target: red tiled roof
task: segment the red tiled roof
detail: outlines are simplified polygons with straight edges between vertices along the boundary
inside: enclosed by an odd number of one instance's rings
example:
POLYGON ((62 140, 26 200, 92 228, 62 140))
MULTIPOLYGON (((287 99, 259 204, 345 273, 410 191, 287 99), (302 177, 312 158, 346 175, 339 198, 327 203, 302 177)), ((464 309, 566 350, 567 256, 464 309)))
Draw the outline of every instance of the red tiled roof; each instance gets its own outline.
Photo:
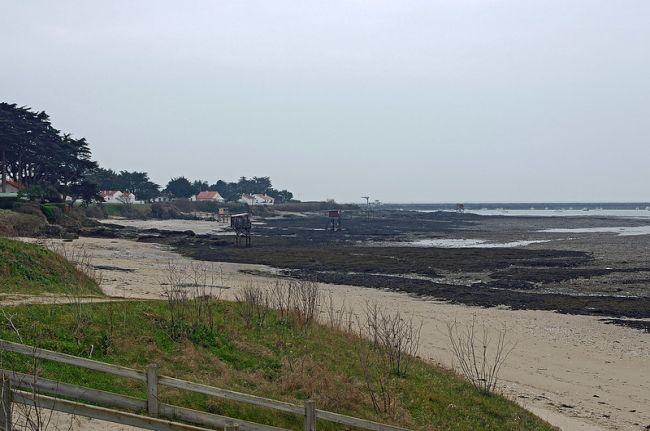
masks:
POLYGON ((199 200, 220 198, 221 197, 219 193, 215 191, 201 191, 203 192, 199 192, 196 196, 196 199, 199 200))
POLYGON ((7 178, 5 181, 5 185, 9 185, 17 189, 21 189, 25 186, 20 183, 7 178))
POLYGON ((115 191, 109 190, 107 191, 101 191, 99 192, 99 196, 104 197, 112 196, 116 194, 119 191, 115 191))

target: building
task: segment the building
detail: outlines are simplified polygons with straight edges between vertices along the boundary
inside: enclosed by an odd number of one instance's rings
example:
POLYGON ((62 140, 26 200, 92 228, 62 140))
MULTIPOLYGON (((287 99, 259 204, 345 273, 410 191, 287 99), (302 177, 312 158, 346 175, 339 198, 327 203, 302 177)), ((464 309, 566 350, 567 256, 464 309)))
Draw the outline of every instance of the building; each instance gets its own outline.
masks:
POLYGON ((135 195, 128 192, 116 191, 108 190, 110 191, 100 191, 98 196, 102 197, 105 203, 123 204, 138 203, 135 195))
POLYGON ((202 191, 195 195, 190 198, 191 201, 207 201, 220 202, 224 202, 224 198, 216 191, 202 191))
POLYGON ((272 197, 265 194, 245 194, 240 198, 239 202, 247 204, 252 206, 263 205, 273 205, 275 199, 272 197))
POLYGON ((25 187, 17 182, 10 179, 5 179, 4 183, 0 183, 0 197, 16 197, 19 191, 25 187), (5 190, 3 194, 3 185, 5 190))
POLYGON ((151 202, 159 203, 162 202, 169 202, 173 200, 173 197, 169 195, 163 194, 161 194, 161 195, 152 199, 151 202))
POLYGON ((2 191, 3 184, 5 188, 7 193, 16 193, 20 190, 24 188, 24 186, 18 182, 12 180, 7 178, 4 183, 4 184, 0 183, 0 191, 2 191))

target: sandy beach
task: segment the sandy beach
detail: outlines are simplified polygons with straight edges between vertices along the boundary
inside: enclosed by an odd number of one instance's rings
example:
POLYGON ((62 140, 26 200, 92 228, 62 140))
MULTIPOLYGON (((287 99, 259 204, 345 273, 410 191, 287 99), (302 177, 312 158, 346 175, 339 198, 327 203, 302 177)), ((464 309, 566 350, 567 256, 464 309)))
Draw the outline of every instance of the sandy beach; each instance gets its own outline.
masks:
MULTIPOLYGON (((423 323, 420 356, 448 367, 453 367, 453 359, 448 347, 447 322, 469 322, 474 317, 491 327, 507 326, 509 338, 518 344, 503 369, 500 390, 507 396, 564 430, 642 430, 650 423, 650 336, 640 331, 601 322, 597 317, 560 314, 546 311, 510 310, 503 307, 491 308, 470 307, 412 297, 406 294, 353 286, 322 284, 322 290, 331 292, 337 304, 361 313, 368 300, 379 303, 423 323)), ((228 263, 198 262, 179 255, 165 246, 119 239, 79 238, 72 246, 85 248, 102 272, 102 288, 108 295, 131 298, 163 298, 165 271, 170 262, 182 265, 202 265, 210 270, 221 287, 220 294, 223 299, 234 299, 238 289, 250 283, 264 286, 272 283, 273 269, 265 266, 228 263)))

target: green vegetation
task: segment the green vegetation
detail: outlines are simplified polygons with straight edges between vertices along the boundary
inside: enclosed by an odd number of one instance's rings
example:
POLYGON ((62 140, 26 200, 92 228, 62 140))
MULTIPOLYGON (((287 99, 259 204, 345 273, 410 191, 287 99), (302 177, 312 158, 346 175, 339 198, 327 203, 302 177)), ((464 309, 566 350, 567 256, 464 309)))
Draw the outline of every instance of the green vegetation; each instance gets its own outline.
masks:
POLYGON ((100 190, 114 190, 127 191, 134 194, 140 200, 149 200, 155 198, 159 195, 159 190, 160 186, 149 179, 148 173, 135 171, 131 172, 123 170, 118 173, 110 169, 106 169, 98 167, 89 174, 89 179, 93 182, 97 184, 100 190))
POLYGON ((0 209, 0 236, 31 236, 36 235, 41 227, 47 223, 43 215, 20 213, 12 210, 0 209))
MULTIPOLYGON (((273 197, 277 203, 290 202, 293 198, 293 193, 287 190, 279 190, 272 187, 272 183, 270 177, 258 177, 248 178, 241 176, 237 182, 228 182, 221 180, 207 187, 207 190, 216 191, 227 201, 238 201, 242 194, 250 194, 263 193, 273 197)), ((207 186, 207 182, 203 181, 194 181, 193 185, 202 190, 206 190, 205 186, 207 186)))
POLYGON ((109 204, 105 203, 100 206, 104 208, 107 216, 118 217, 124 217, 134 219, 146 219, 151 217, 151 204, 146 203, 138 204, 109 204))
MULTIPOLYGON (((87 203, 104 201, 98 194, 101 190, 118 190, 134 194, 139 201, 150 201, 160 195, 160 186, 152 181, 147 172, 116 171, 99 167, 98 163, 93 161, 89 144, 84 138, 74 139, 71 134, 62 132, 53 127, 49 115, 43 111, 35 111, 31 108, 0 101, 0 193, 6 194, 7 179, 21 184, 18 196, 32 201, 64 203, 68 197, 70 202, 81 201, 87 203)), ((182 176, 170 180, 163 192, 166 197, 187 198, 201 191, 218 191, 226 201, 237 202, 242 194, 265 193, 275 198, 277 203, 290 202, 293 198, 293 192, 273 188, 270 177, 239 178, 235 183, 219 180, 211 185, 205 180, 190 181, 182 176)), ((13 196, 4 196, 2 200, 14 200, 13 196)))
POLYGON ((69 134, 63 133, 52 126, 49 116, 44 112, 33 111, 29 108, 3 102, 0 105, 0 175, 1 179, 0 192, 4 192, 6 187, 4 181, 8 178, 27 186, 23 193, 31 199, 54 201, 64 201, 67 196, 89 202, 95 199, 98 191, 97 185, 87 180, 86 175, 97 167, 97 163, 91 160, 91 154, 88 144, 84 138, 76 139, 69 134))
POLYGON ((248 210, 245 204, 229 202, 197 201, 181 200, 179 199, 167 202, 128 204, 129 205, 107 203, 87 206, 84 210, 86 216, 97 218, 118 217, 123 217, 131 219, 191 219, 195 217, 191 213, 198 212, 217 213, 220 208, 227 208, 230 213, 244 212, 248 210))
MULTIPOLYGON (((4 238, 0 238, 0 293, 24 293, 28 294, 51 293, 57 293, 75 295, 101 295, 101 291, 96 282, 79 269, 77 265, 67 260, 62 256, 42 246, 4 238)), ((28 215, 19 214, 23 219, 28 215)))
MULTIPOLYGON (((151 363, 158 363, 163 374, 276 399, 298 403, 307 398, 315 399, 318 407, 356 416, 424 430, 551 430, 550 426, 514 403, 500 396, 480 392, 452 373, 414 359, 404 377, 394 376, 398 408, 392 418, 375 412, 365 386, 364 373, 358 353, 360 344, 370 344, 354 336, 315 324, 305 325, 281 318, 278 312, 266 312, 262 320, 246 319, 245 303, 215 302, 210 306, 212 327, 199 327, 177 341, 169 336, 170 314, 168 303, 160 301, 140 302, 83 304, 81 308, 82 325, 75 305, 35 305, 9 308, 14 328, 6 324, 0 326, 0 338, 19 342, 18 331, 26 344, 140 369, 151 363)), ((161 401, 293 429, 301 429, 301 421, 295 416, 167 388, 160 392, 161 401)), ((41 376, 144 398, 144 384, 52 362, 44 361, 37 365, 41 376)), ((33 372, 34 362, 25 356, 1 352, 0 367, 10 366, 24 372, 33 372)), ((343 429, 339 425, 319 423, 320 430, 343 429)))
MULTIPOLYGON (((169 198, 186 199, 202 191, 218 191, 227 202, 237 202, 242 194, 265 193, 275 198, 277 203, 288 202, 293 199, 293 194, 286 190, 278 190, 272 187, 272 183, 270 177, 255 177, 251 178, 241 177, 237 182, 230 182, 219 180, 211 185, 206 180, 197 180, 191 181, 183 176, 171 178, 162 193, 169 198)), ((88 178, 90 182, 97 184, 100 190, 116 190, 127 191, 134 194, 138 200, 146 201, 155 198, 160 195, 160 186, 150 180, 147 172, 135 172, 123 171, 117 172, 111 169, 97 168, 88 174, 88 178)))

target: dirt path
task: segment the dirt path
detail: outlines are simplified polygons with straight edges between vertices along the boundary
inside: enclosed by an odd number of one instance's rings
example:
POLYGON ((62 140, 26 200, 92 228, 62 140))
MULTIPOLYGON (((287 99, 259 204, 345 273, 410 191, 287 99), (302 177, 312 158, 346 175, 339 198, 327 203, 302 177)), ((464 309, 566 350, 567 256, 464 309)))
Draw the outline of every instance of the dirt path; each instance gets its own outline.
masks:
MULTIPOLYGON (((323 285, 323 289, 331 292, 337 303, 361 311, 369 299, 423 321, 421 356, 446 366, 452 366, 452 357, 448 348, 447 321, 469 322, 474 316, 491 327, 499 327, 504 323, 509 329, 511 338, 518 343, 502 372, 502 389, 505 394, 563 430, 643 430, 650 422, 650 335, 628 328, 605 324, 595 317, 566 315, 542 311, 514 311, 498 308, 483 309, 413 298, 403 294, 353 286, 323 285)), ((212 273, 218 284, 226 287, 221 290, 223 299, 233 299, 238 289, 250 283, 266 285, 272 282, 272 268, 256 265, 196 262, 181 256, 160 245, 113 239, 82 238, 74 242, 74 246, 83 246, 93 257, 95 264, 102 268, 103 289, 108 295, 132 298, 161 298, 168 264, 172 261, 182 265, 205 265, 212 273)))
POLYGON ((107 297, 97 296, 90 296, 76 297, 51 294, 32 295, 20 294, 0 294, 0 305, 7 306, 12 306, 28 304, 59 304, 82 303, 118 302, 128 301, 128 298, 107 297))

